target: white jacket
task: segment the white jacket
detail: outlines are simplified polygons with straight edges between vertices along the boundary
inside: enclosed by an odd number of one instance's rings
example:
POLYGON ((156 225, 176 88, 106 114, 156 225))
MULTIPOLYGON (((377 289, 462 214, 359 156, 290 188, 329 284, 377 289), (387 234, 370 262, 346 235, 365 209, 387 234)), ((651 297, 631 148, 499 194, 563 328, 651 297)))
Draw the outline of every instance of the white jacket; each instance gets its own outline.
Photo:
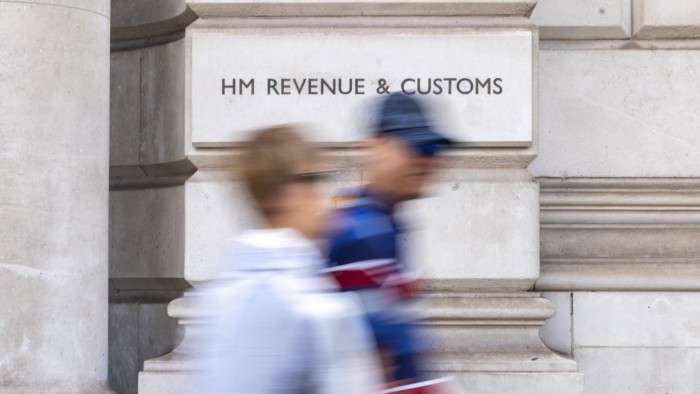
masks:
POLYGON ((202 350, 209 350, 203 365, 205 370, 201 383, 202 393, 230 393, 253 394, 283 393, 316 394, 363 394, 375 392, 381 383, 380 370, 370 329, 355 295, 348 293, 338 293, 332 280, 318 275, 323 263, 320 254, 312 243, 293 230, 286 229, 248 231, 235 240, 231 251, 224 260, 230 269, 226 279, 205 291, 202 307, 213 313, 206 335, 202 340, 202 350))

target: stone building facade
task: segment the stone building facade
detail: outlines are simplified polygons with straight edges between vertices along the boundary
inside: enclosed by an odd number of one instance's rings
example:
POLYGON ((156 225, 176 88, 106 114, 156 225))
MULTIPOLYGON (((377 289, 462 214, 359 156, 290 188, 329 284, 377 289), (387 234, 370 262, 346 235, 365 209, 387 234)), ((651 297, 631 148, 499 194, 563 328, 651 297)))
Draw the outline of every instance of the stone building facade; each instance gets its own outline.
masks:
MULTIPOLYGON (((507 94, 468 102, 476 109, 455 120, 481 126, 444 158, 435 196, 416 203, 406 212, 419 227, 409 244, 428 277, 427 313, 439 350, 429 370, 455 375, 459 393, 700 393, 700 268, 700 196, 700 2, 693 0, 481 0, 439 1, 395 0, 329 1, 157 0, 0 0, 0 234, 0 393, 87 392, 152 393, 177 392, 186 373, 187 329, 196 324, 184 290, 216 275, 216 255, 227 238, 254 222, 232 170, 241 134, 235 125, 277 123, 273 110, 266 119, 251 107, 237 113, 234 106, 249 98, 206 92, 208 82, 234 77, 237 70, 256 70, 255 55, 282 56, 275 66, 288 67, 291 77, 303 74, 304 62, 284 48, 266 52, 285 39, 302 49, 322 42, 339 43, 347 53, 378 53, 387 76, 399 75, 403 66, 391 62, 399 44, 428 53, 425 67, 447 72, 456 64, 502 77, 507 94), (223 65, 235 71, 227 75, 215 67, 223 65)), ((359 133, 330 126, 309 129, 341 171, 335 180, 338 186, 351 185, 361 179, 359 133)), ((369 62, 355 65, 358 74, 384 77, 369 62)), ((284 109, 292 106, 276 100, 281 116, 298 116, 284 109)), ((325 67, 332 70, 353 62, 329 60, 325 67)), ((325 119, 321 113, 301 113, 303 120, 325 119)), ((344 101, 329 107, 340 114, 344 101)), ((405 68, 423 64, 420 56, 405 68)))

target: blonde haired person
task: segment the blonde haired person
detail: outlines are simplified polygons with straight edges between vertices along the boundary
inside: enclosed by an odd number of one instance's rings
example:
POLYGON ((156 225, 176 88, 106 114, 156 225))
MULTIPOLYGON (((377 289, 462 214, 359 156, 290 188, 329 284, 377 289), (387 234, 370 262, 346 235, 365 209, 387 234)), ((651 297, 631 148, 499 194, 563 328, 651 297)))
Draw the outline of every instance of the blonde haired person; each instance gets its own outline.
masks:
POLYGON ((321 186, 321 180, 327 173, 322 171, 316 150, 297 130, 288 125, 258 131, 246 146, 241 162, 241 177, 263 219, 263 228, 247 231, 235 238, 224 260, 229 269, 221 285, 208 289, 202 305, 217 313, 207 330, 203 346, 210 350, 204 364, 206 370, 197 388, 200 393, 237 393, 362 394, 375 392, 381 383, 373 338, 358 301, 352 294, 338 293, 334 281, 320 274, 324 259, 312 240, 323 233, 329 201, 321 186))

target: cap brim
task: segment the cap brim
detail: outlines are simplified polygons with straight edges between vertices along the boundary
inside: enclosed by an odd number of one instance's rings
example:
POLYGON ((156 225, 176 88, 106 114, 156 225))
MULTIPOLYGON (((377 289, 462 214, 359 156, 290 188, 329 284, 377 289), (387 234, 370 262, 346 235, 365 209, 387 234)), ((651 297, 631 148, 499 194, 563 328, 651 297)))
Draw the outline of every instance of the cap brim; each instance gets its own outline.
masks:
POLYGON ((453 144, 452 140, 431 130, 431 129, 423 127, 417 128, 405 129, 388 133, 385 134, 398 138, 409 144, 413 145, 436 144, 445 147, 449 146, 453 144))

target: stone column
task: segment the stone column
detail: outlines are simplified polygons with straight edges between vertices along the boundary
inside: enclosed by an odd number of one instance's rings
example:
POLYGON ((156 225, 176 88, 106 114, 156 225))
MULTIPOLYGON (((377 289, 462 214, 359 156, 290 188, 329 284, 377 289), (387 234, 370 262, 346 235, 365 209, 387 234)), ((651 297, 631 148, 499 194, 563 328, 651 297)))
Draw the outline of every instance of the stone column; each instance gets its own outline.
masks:
POLYGON ((0 393, 107 393, 107 327, 109 104, 109 62, 110 2, 75 0, 0 1, 0 172, 0 350, 0 393))

